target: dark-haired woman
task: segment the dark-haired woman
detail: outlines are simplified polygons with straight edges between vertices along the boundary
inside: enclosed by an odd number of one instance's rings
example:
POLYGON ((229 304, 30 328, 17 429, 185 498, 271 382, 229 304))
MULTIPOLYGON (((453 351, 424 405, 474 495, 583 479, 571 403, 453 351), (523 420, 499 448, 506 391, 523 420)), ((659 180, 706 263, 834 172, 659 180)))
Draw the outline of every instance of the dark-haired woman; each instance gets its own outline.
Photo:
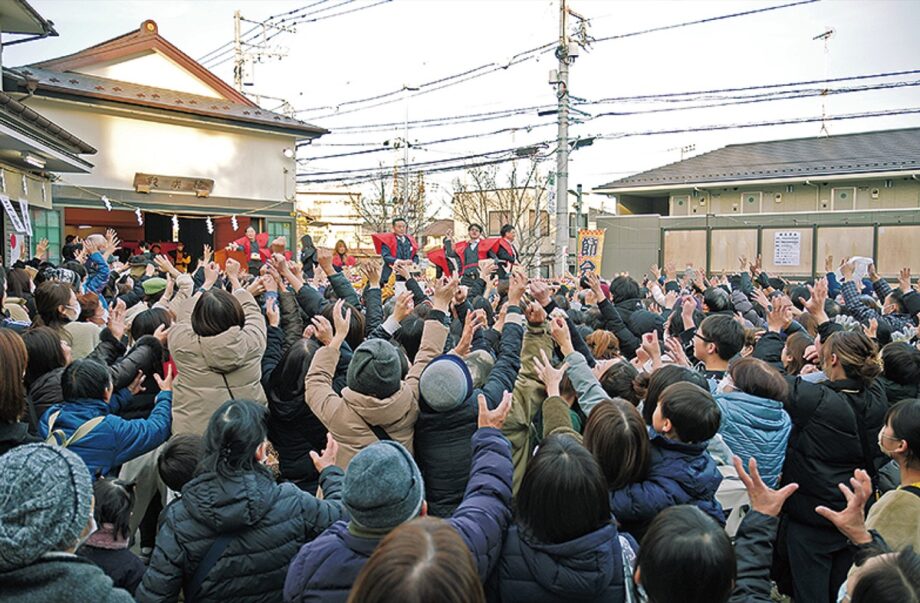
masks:
POLYGON ((881 353, 883 364, 883 375, 878 378, 885 390, 889 406, 903 399, 915 399, 920 397, 920 350, 906 342, 892 342, 883 347, 881 353))
POLYGON ((19 445, 38 442, 38 438, 30 435, 28 423, 22 422, 26 414, 26 394, 22 377, 25 373, 28 361, 27 350, 20 336, 10 329, 0 329, 0 455, 19 445))
POLYGON ((240 287, 238 282, 239 264, 229 259, 228 272, 234 285, 233 294, 215 287, 218 272, 206 267, 203 291, 179 305, 175 323, 169 331, 168 346, 178 371, 175 386, 173 433, 203 433, 210 417, 223 402, 230 399, 249 399, 265 404, 267 399, 261 385, 261 361, 266 345, 266 323, 257 303, 250 292, 240 287))
POLYGON ((619 535, 611 514, 607 483, 599 465, 589 452, 568 435, 553 435, 545 440, 527 466, 520 490, 515 499, 515 521, 508 531, 500 559, 490 586, 503 603, 518 601, 533 603, 544 601, 606 601, 615 603, 626 601, 626 589, 630 588, 635 542, 619 535))
POLYGON ((340 494, 343 472, 334 465, 337 446, 331 438, 323 455, 315 458, 325 500, 320 500, 290 484, 278 485, 264 463, 268 449, 265 407, 253 401, 231 400, 221 404, 209 421, 204 435, 203 454, 197 476, 183 488, 182 497, 167 509, 150 564, 137 593, 138 602, 176 600, 183 589, 187 601, 280 601, 287 567, 301 546, 314 538, 343 515, 340 494), (208 557, 213 557, 210 567, 199 567, 208 557))
POLYGON ((799 483, 799 488, 786 502, 777 548, 780 555, 787 555, 794 599, 804 601, 833 601, 853 560, 852 551, 846 539, 814 510, 816 506, 824 506, 839 512, 847 504, 837 485, 848 482, 855 469, 865 469, 873 479, 886 460, 877 443, 887 408, 886 394, 877 379, 882 370, 877 344, 861 332, 845 332, 829 320, 824 310, 828 284, 821 278, 805 306, 819 323, 820 359, 827 381, 812 384, 800 378, 792 379, 785 407, 791 418, 793 425, 782 473, 781 485, 799 483))

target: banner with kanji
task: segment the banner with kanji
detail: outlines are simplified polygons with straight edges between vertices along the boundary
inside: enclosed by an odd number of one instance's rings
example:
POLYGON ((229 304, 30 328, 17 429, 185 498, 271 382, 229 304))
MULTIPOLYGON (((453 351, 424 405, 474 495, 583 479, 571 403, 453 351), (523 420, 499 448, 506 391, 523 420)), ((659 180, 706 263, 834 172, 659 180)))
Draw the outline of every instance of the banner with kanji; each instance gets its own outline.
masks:
POLYGON ((601 269, 604 237, 606 229, 580 229, 578 232, 577 245, 577 263, 579 275, 589 270, 599 273, 601 269))

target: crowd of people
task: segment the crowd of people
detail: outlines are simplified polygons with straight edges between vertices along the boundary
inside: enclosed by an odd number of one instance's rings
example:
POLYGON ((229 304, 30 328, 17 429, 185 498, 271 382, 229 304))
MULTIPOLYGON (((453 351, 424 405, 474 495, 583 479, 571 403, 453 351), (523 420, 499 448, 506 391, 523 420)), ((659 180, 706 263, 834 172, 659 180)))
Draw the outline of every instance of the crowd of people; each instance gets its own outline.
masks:
POLYGON ((531 278, 519 261, 511 225, 491 240, 473 223, 467 241, 449 242, 430 256, 438 275, 425 275, 404 220, 396 219, 393 232, 374 237, 380 258, 355 260, 342 242, 333 251, 304 240, 297 261, 251 233, 227 247, 245 252, 247 262, 215 262, 207 246, 196 266, 183 248, 175 259, 147 251, 119 262, 114 231, 71 242, 64 262, 48 262, 46 244, 0 274, 0 601, 212 601, 495 602, 582 601, 692 603, 772 601, 785 594, 797 603, 920 603, 920 330, 920 297, 905 267, 894 287, 871 266, 865 279, 856 278, 854 262, 827 259, 825 276, 796 283, 764 272, 759 259, 740 258, 737 272, 718 276, 667 265, 638 279, 622 273, 606 280, 592 272, 555 279, 531 278))

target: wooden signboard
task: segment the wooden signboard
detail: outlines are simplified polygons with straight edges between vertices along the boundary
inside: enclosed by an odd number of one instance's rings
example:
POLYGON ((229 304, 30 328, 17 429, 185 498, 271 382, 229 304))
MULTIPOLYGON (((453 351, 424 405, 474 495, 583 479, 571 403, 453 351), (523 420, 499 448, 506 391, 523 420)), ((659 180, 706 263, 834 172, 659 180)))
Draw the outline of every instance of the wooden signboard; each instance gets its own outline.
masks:
POLYGON ((148 193, 152 191, 193 193, 198 197, 208 197, 213 190, 214 180, 210 179, 136 173, 134 180, 134 187, 137 192, 148 193))

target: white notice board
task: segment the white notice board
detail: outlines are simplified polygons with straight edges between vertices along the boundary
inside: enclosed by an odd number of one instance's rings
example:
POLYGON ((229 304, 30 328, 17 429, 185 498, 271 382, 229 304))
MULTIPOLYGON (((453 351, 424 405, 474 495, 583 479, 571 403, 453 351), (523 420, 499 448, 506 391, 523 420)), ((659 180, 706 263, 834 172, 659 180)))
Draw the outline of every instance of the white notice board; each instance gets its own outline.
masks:
POLYGON ((774 264, 777 266, 800 266, 801 260, 801 233, 798 231, 779 231, 774 234, 774 264))

